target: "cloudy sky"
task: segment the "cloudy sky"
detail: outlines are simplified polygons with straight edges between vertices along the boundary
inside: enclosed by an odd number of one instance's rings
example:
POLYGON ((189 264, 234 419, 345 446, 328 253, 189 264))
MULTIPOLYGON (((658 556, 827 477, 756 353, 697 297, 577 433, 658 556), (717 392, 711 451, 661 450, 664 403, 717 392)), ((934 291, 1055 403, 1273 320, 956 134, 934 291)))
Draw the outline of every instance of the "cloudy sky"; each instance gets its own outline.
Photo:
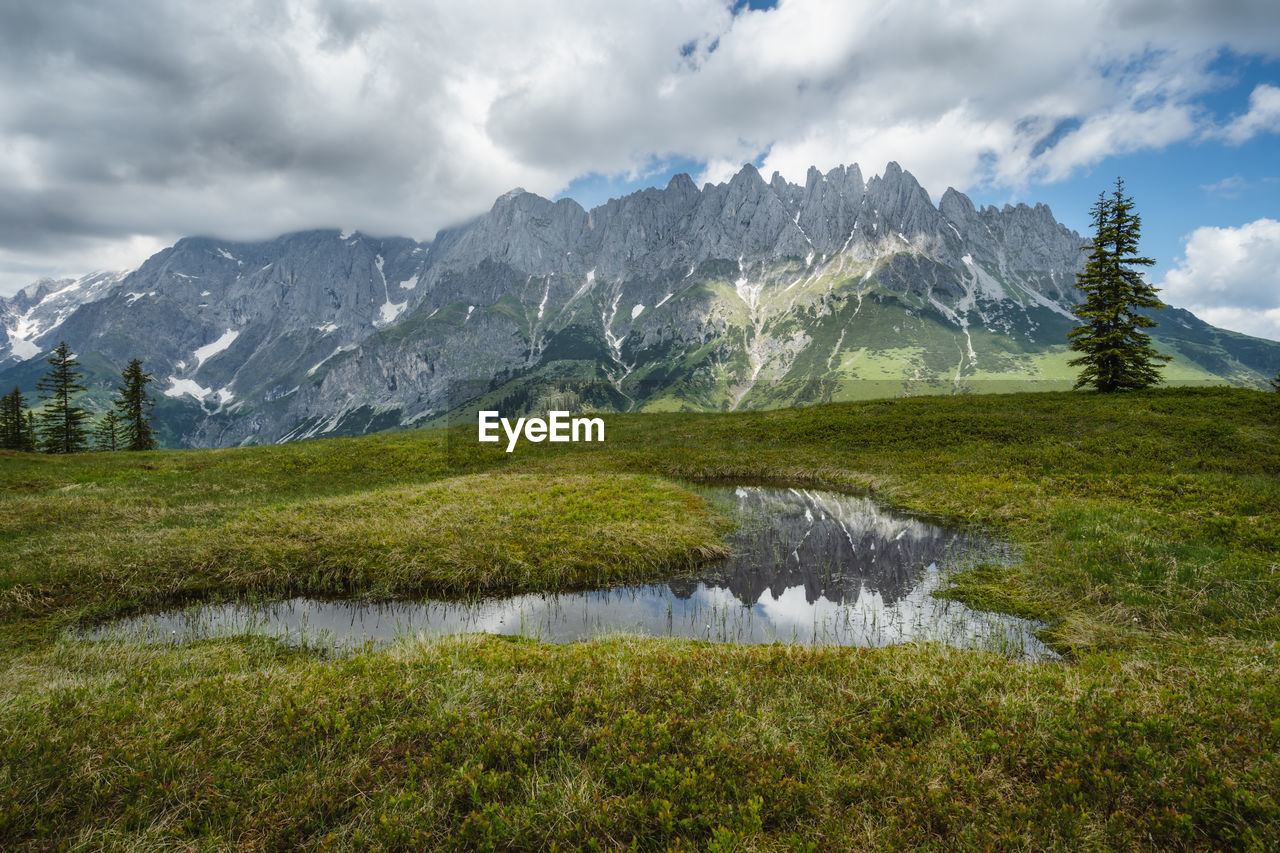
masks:
POLYGON ((1170 302, 1230 328, 1280 340, 1280 12, 1274 0, 1128 0, 1124 2, 803 0, 745 4, 702 0, 522 0, 464 3, 416 0, 6 0, 0 7, 0 295, 41 277, 131 267, 184 234, 251 240, 318 226, 430 239, 437 229, 478 214, 512 186, 591 204, 689 172, 700 182, 724 180, 747 161, 801 183, 808 167, 858 162, 869 176, 896 159, 937 198, 951 185, 982 203, 1047 202, 1064 223, 1085 232, 1089 203, 1123 174, 1144 218, 1144 250, 1159 261, 1152 274, 1170 302))

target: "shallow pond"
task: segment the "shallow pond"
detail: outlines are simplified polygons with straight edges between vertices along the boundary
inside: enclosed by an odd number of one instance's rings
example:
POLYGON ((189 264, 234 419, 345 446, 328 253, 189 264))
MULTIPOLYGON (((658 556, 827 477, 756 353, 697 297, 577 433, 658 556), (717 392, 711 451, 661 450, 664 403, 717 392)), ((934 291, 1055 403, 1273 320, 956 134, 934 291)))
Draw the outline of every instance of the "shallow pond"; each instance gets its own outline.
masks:
POLYGON ((95 640, 116 637, 172 642, 242 633, 270 635, 291 642, 345 648, 409 637, 474 632, 521 635, 549 642, 569 642, 612 633, 634 633, 746 644, 776 642, 871 646, 935 639, 959 647, 988 649, 1026 660, 1057 657, 1034 635, 1040 624, 1001 614, 979 611, 930 595, 945 584, 947 574, 983 562, 1009 560, 1009 547, 980 533, 947 528, 888 511, 868 499, 812 490, 740 487, 702 490, 709 499, 725 507, 740 525, 728 539, 734 555, 694 575, 664 583, 573 593, 522 595, 465 602, 425 601, 362 602, 295 599, 267 604, 215 604, 141 615, 99 627, 83 635, 95 640))

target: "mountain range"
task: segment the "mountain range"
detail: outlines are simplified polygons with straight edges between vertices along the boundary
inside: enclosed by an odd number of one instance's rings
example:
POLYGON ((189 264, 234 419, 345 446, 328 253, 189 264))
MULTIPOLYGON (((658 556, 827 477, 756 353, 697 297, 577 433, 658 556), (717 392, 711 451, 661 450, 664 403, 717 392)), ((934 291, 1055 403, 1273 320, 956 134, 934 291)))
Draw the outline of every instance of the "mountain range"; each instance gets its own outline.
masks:
MULTIPOLYGON (((169 446, 217 447, 436 423, 479 406, 529 410, 548 405, 604 410, 741 409, 904 394, 1066 388, 1074 378, 1066 345, 1086 239, 1057 222, 1046 205, 976 208, 967 196, 949 188, 936 206, 911 174, 894 163, 865 181, 858 166, 809 171, 803 187, 746 166, 728 182, 697 187, 688 174, 586 211, 571 199, 551 201, 518 188, 498 198, 487 213, 425 241, 334 230, 303 231, 258 243, 191 237, 159 252, 133 271, 38 282, 0 302, 0 388, 20 387, 31 398, 47 352, 64 339, 78 355, 86 375, 85 406, 104 408, 127 360, 138 356, 153 376, 161 438, 169 446)), ((1280 369, 1280 344, 1212 327, 1182 309, 1156 312, 1155 345, 1175 358, 1162 371, 1169 382, 1216 382, 1260 386, 1280 369)))

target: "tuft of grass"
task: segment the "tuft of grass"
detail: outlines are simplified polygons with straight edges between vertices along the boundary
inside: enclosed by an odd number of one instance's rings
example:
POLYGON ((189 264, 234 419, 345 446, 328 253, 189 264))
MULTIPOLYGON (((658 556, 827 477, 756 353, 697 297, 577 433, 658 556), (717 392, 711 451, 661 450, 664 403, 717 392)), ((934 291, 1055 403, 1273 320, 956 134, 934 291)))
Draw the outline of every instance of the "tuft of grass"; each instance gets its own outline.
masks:
MULTIPOLYGON (((677 574, 727 554, 722 538, 729 525, 697 496, 664 481, 641 475, 536 474, 499 471, 263 506, 232 514, 216 524, 136 526, 112 532, 84 531, 62 544, 52 567, 40 569, 31 586, 9 586, 6 597, 10 607, 36 613, 61 606, 97 616, 128 609, 200 598, 290 596, 389 598, 417 594, 445 597, 598 587, 677 574)), ((22 557, 49 544, 42 536, 22 557)))

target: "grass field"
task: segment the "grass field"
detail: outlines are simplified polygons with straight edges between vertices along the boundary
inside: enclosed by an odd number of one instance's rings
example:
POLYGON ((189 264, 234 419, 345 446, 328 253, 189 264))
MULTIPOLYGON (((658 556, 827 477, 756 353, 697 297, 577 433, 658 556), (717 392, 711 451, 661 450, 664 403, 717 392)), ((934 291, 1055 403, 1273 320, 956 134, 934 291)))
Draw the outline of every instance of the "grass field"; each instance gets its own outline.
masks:
POLYGON ((656 414, 608 417, 604 445, 520 445, 514 454, 474 443, 474 426, 243 449, 54 457, 0 454, 0 840, 13 849, 287 848, 602 849, 1278 849, 1280 836, 1280 395, 1233 389, 1173 389, 1113 396, 1061 393, 899 399, 727 415, 656 414), (66 639, 69 627, 178 601, 311 596, 465 595, 588 587, 674 575, 722 554, 726 520, 680 483, 789 482, 874 495, 891 506, 995 529, 1018 545, 1021 563, 966 573, 948 593, 972 605, 1040 618, 1066 662, 1031 665, 931 644, 869 649, 722 646, 624 636, 562 647, 474 634, 337 658, 255 637, 212 640, 175 647, 66 639))

